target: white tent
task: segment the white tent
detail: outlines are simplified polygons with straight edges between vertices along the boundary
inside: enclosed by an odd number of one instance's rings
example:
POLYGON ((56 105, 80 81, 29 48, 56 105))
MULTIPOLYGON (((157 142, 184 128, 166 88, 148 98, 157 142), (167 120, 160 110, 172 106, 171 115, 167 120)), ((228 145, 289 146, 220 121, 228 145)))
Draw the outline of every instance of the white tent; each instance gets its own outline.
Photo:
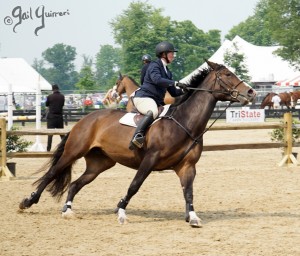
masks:
POLYGON ((9 89, 9 85, 12 85, 12 93, 32 93, 37 92, 38 84, 40 84, 40 90, 51 90, 51 84, 46 80, 33 68, 22 58, 0 58, 0 93, 8 93, 9 89))
MULTIPOLYGON (((36 93, 36 129, 41 129, 41 90, 51 90, 52 88, 51 84, 48 82, 33 68, 22 58, 0 58, 0 93, 7 94, 8 112, 8 129, 11 129, 13 124, 13 117, 12 94, 15 93, 36 93)), ((28 150, 35 151, 46 151, 40 141, 40 137, 36 135, 36 143, 28 150)))
MULTIPOLYGON (((239 53, 245 55, 245 60, 244 62, 248 70, 248 73, 251 78, 251 82, 274 82, 286 79, 297 75, 297 72, 290 66, 288 62, 284 60, 280 57, 274 54, 274 51, 278 49, 281 46, 257 46, 247 42, 238 36, 236 36, 232 41, 228 40, 225 40, 218 50, 209 58, 210 61, 215 62, 219 64, 224 64, 224 55, 227 51, 234 52, 235 50, 234 45, 236 45, 239 53)), ((180 81, 186 82, 190 79, 193 74, 199 72, 199 68, 201 69, 207 66, 204 62, 200 67, 180 81)))

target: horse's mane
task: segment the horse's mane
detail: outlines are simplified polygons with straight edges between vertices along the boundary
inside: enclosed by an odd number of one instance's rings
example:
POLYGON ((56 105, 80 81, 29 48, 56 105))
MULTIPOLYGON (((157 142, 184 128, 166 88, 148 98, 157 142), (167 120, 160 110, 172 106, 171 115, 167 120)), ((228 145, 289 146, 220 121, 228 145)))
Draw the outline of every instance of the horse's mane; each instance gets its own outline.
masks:
POLYGON ((125 76, 126 77, 132 81, 137 87, 140 87, 140 85, 131 77, 127 75, 122 75, 122 80, 125 76))
MULTIPOLYGON (((202 70, 201 70, 196 74, 192 76, 192 77, 187 85, 188 87, 195 88, 199 86, 204 80, 211 71, 211 69, 210 68, 206 68, 202 70)), ((177 106, 179 105, 188 99, 195 91, 193 90, 189 90, 183 95, 175 98, 175 103, 172 105, 177 106)))

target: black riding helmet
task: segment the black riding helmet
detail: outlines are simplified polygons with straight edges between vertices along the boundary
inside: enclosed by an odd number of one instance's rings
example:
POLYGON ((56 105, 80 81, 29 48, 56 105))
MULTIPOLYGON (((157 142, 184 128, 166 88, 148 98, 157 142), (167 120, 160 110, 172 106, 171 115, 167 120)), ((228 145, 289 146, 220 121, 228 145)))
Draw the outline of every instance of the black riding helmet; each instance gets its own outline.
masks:
POLYGON ((178 52, 178 50, 173 46, 174 45, 166 41, 162 41, 164 42, 161 42, 157 45, 155 49, 156 55, 157 57, 161 57, 162 53, 167 52, 165 53, 170 52, 178 52))
POLYGON ((148 54, 144 54, 142 57, 142 61, 145 61, 150 62, 151 60, 151 56, 148 54))

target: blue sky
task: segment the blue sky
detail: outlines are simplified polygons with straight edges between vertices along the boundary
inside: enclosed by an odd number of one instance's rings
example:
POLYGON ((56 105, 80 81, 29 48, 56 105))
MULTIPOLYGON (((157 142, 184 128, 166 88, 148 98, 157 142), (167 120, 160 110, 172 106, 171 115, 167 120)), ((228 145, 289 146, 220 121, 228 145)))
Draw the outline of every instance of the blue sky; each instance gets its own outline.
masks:
MULTIPOLYGON (((83 54, 94 57, 99 50, 101 45, 110 44, 114 45, 113 37, 109 23, 128 8, 129 4, 135 1, 127 0, 111 0, 107 1, 91 0, 11 0, 0 2, 0 57, 22 57, 31 64, 34 58, 41 59, 41 54, 43 51, 57 43, 63 43, 76 47, 77 53, 77 59, 76 64, 80 66, 83 54), (59 11, 61 15, 53 15, 59 11), (39 27, 43 27, 37 30, 35 35, 35 30, 39 27), (44 17, 44 27, 42 17, 44 17)), ((156 8, 163 8, 163 16, 170 16, 171 20, 183 21, 184 20, 190 20, 200 29, 206 32, 211 29, 220 29, 223 37, 231 28, 252 15, 258 0, 249 0, 245 1, 239 0, 216 0, 212 1, 202 0, 149 0, 139 2, 146 2, 156 8)))

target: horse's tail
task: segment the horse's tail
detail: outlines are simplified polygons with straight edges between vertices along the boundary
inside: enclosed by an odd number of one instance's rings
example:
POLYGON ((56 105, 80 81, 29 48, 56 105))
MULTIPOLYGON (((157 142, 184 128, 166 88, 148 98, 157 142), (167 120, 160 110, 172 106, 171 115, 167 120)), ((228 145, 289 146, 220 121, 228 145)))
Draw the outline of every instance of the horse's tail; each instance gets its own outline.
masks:
POLYGON ((40 178, 36 181, 35 180, 34 185, 37 185, 37 189, 42 188, 44 182, 47 182, 47 178, 48 179, 53 176, 53 172, 55 172, 54 177, 54 179, 48 184, 47 185, 47 189, 51 194, 53 197, 57 197, 58 202, 59 201, 64 193, 67 189, 71 181, 71 173, 72 167, 74 163, 71 164, 67 166, 62 170, 57 170, 56 171, 55 166, 63 154, 66 142, 69 136, 68 132, 63 138, 57 147, 52 156, 50 160, 44 166, 40 168, 37 172, 45 171, 48 167, 50 169, 40 178))

